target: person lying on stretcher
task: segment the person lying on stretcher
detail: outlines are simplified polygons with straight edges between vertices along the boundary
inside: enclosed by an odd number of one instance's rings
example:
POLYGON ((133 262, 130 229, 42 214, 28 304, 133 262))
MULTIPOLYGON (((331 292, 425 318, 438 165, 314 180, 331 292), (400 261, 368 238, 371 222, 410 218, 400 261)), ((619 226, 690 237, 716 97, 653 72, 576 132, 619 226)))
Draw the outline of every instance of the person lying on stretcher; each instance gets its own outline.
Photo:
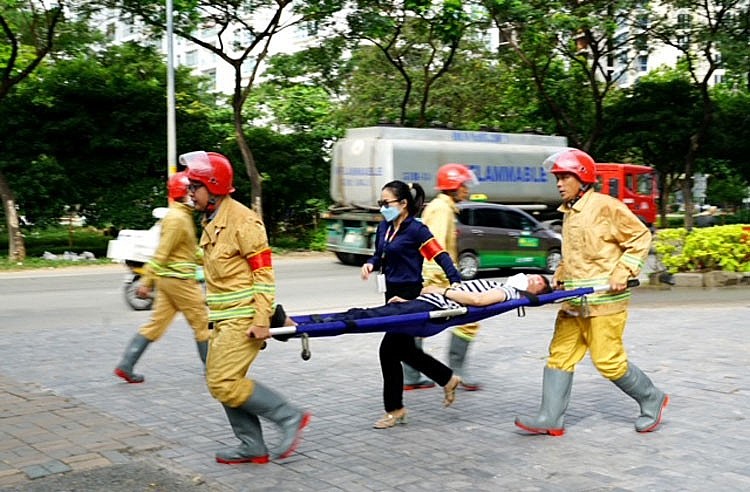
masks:
MULTIPOLYGON (((438 309, 453 309, 465 306, 486 306, 510 300, 518 299, 522 296, 532 297, 551 292, 549 280, 545 276, 537 274, 518 274, 511 277, 504 283, 491 280, 480 279, 462 282, 446 289, 432 285, 424 288, 420 296, 413 300, 407 300, 397 297, 392 298, 387 305, 367 308, 353 308, 343 313, 324 315, 314 320, 319 322, 345 321, 434 311, 438 309)), ((272 327, 297 325, 294 321, 283 314, 283 308, 279 305, 272 319, 272 327), (281 319, 285 319, 282 325, 281 319)))

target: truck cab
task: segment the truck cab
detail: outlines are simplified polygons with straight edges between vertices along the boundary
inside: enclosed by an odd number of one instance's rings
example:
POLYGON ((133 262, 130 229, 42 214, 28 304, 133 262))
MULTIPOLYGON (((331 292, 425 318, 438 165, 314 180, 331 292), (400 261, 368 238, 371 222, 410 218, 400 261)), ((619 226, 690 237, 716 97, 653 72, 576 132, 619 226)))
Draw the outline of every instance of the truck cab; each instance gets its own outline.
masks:
POLYGON ((602 193, 607 194, 625 203, 631 211, 649 227, 655 223, 658 212, 657 208, 658 190, 656 173, 652 167, 624 163, 596 163, 596 169, 597 179, 596 190, 602 193))

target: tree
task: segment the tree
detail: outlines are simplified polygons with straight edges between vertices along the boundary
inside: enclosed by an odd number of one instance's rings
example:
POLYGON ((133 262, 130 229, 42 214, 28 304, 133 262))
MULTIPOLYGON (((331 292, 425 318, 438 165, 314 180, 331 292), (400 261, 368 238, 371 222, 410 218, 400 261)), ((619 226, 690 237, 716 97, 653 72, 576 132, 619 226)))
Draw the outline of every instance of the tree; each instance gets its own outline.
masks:
MULTIPOLYGON (((33 0, 0 0, 0 26, 2 33, 0 40, 0 103, 7 97, 11 89, 29 77, 40 65, 47 56, 66 44, 58 42, 71 31, 66 32, 68 25, 78 26, 78 24, 67 22, 64 11, 70 8, 64 0, 60 0, 50 7, 33 0)), ((13 261, 23 261, 26 255, 23 237, 19 225, 15 195, 4 174, 0 171, 0 199, 2 199, 8 229, 9 245, 9 258, 13 261)))
MULTIPOLYGON (((461 46, 469 35, 476 33, 476 28, 485 22, 482 16, 474 14, 470 4, 456 0, 444 0, 440 2, 425 0, 386 1, 382 0, 356 0, 352 9, 347 16, 349 30, 346 36, 358 46, 372 45, 379 51, 386 63, 396 70, 403 84, 399 105, 398 124, 403 125, 410 123, 418 127, 427 125, 427 110, 429 103, 430 92, 435 83, 449 71, 461 46), (416 115, 411 122, 408 113, 414 91, 418 91, 416 115)), ((468 56, 467 50, 463 55, 468 56)))
POLYGON ((626 75, 638 52, 631 48, 644 42, 646 33, 644 22, 647 12, 640 0, 598 0, 582 2, 535 0, 520 2, 513 0, 484 0, 484 4, 500 33, 501 43, 499 57, 508 60, 514 57, 526 71, 536 90, 538 98, 548 109, 556 124, 556 133, 567 136, 571 145, 586 151, 594 148, 603 131, 605 122, 605 101, 626 75), (619 69, 614 69, 616 61, 619 69))
MULTIPOLYGON (((700 93, 702 112, 701 120, 692 127, 691 137, 685 148, 684 165, 685 178, 682 187, 686 210, 693 210, 692 192, 693 178, 699 154, 705 144, 714 120, 715 112, 715 103, 712 98, 710 88, 716 81, 714 77, 717 70, 724 67, 731 68, 725 60, 729 60, 747 73, 748 21, 750 14, 750 4, 745 0, 666 0, 664 4, 664 12, 655 22, 651 32, 658 41, 676 50, 680 55, 679 63, 690 75, 692 82, 700 93), (727 52, 728 58, 723 58, 723 51, 727 52), (734 51, 739 48, 742 54, 734 51)), ((692 214, 685 213, 685 226, 689 231, 693 225, 692 214)))
POLYGON ((750 90, 742 90, 722 84, 713 88, 711 93, 716 105, 716 119, 706 143, 707 154, 721 160, 730 163, 730 170, 745 181, 750 183, 750 131, 750 90))
MULTIPOLYGON (((340 0, 309 0, 295 4, 292 0, 239 0, 205 0, 187 1, 179 0, 175 2, 174 21, 174 32, 179 36, 214 54, 233 68, 235 82, 231 102, 235 135, 240 153, 252 185, 252 207, 262 215, 262 177, 245 134, 245 122, 243 111, 271 49, 271 43, 282 31, 306 24, 319 27, 330 21, 331 15, 341 9, 340 0), (204 28, 199 34, 198 28, 204 28)), ((110 0, 111 5, 139 18, 160 35, 165 31, 165 6, 162 1, 146 0, 110 0)))
MULTIPOLYGON (((3 168, 10 178, 25 212, 37 223, 55 222, 66 205, 78 205, 91 224, 139 227, 153 222, 151 209, 166 203, 166 154, 165 99, 166 67, 162 56, 150 47, 126 44, 104 50, 94 50, 44 66, 7 99, 7 104, 0 107, 0 134, 13 136, 0 142, 0 155, 4 156, 3 168)), ((182 145, 216 148, 232 134, 231 130, 216 124, 212 98, 205 96, 199 81, 182 69, 176 72, 177 119, 182 128, 178 138, 182 145)))
POLYGON ((690 138, 691 130, 701 118, 700 96, 684 71, 663 69, 651 73, 639 79, 635 85, 622 91, 606 107, 606 122, 601 138, 593 151, 600 161, 631 162, 652 166, 659 173, 659 210, 662 224, 666 224, 668 197, 680 187, 683 179, 684 161, 684 149, 690 138))

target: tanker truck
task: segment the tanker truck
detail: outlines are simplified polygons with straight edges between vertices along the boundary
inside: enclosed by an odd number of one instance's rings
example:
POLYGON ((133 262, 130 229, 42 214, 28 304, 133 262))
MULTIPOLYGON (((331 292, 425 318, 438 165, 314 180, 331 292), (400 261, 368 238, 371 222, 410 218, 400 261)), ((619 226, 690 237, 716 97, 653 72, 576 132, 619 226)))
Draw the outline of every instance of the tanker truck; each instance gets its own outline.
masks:
MULTIPOLYGON (((555 179, 543 165, 546 157, 567 147, 567 138, 559 136, 391 127, 350 128, 333 146, 331 167, 330 194, 334 204, 321 217, 328 230, 327 246, 344 264, 360 264, 374 252, 374 233, 381 217, 376 203, 380 196, 382 186, 392 180, 419 183, 425 191, 428 201, 436 195, 435 182, 439 167, 448 163, 460 163, 472 168, 480 183, 471 189, 472 195, 486 201, 521 208, 549 226, 559 226, 561 218, 557 209, 561 201, 555 179)), ((652 195, 644 200, 633 198, 634 193, 625 193, 626 180, 623 165, 609 163, 599 181, 606 185, 608 193, 624 201, 631 207, 649 213, 651 222, 657 212, 652 195)), ((643 180, 652 182, 648 187, 653 196, 655 188, 653 169, 647 167, 628 165, 642 177, 630 179, 635 192, 644 190, 643 180)))

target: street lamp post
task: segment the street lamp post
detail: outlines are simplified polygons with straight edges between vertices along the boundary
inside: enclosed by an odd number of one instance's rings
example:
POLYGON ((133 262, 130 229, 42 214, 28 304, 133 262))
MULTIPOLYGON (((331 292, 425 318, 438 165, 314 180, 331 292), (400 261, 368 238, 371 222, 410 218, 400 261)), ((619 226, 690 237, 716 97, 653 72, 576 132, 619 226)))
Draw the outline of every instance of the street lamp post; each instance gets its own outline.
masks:
POLYGON ((176 131, 175 98, 174 63, 173 38, 173 0, 166 0, 167 48, 167 157, 168 177, 176 173, 177 169, 176 164, 176 131))

